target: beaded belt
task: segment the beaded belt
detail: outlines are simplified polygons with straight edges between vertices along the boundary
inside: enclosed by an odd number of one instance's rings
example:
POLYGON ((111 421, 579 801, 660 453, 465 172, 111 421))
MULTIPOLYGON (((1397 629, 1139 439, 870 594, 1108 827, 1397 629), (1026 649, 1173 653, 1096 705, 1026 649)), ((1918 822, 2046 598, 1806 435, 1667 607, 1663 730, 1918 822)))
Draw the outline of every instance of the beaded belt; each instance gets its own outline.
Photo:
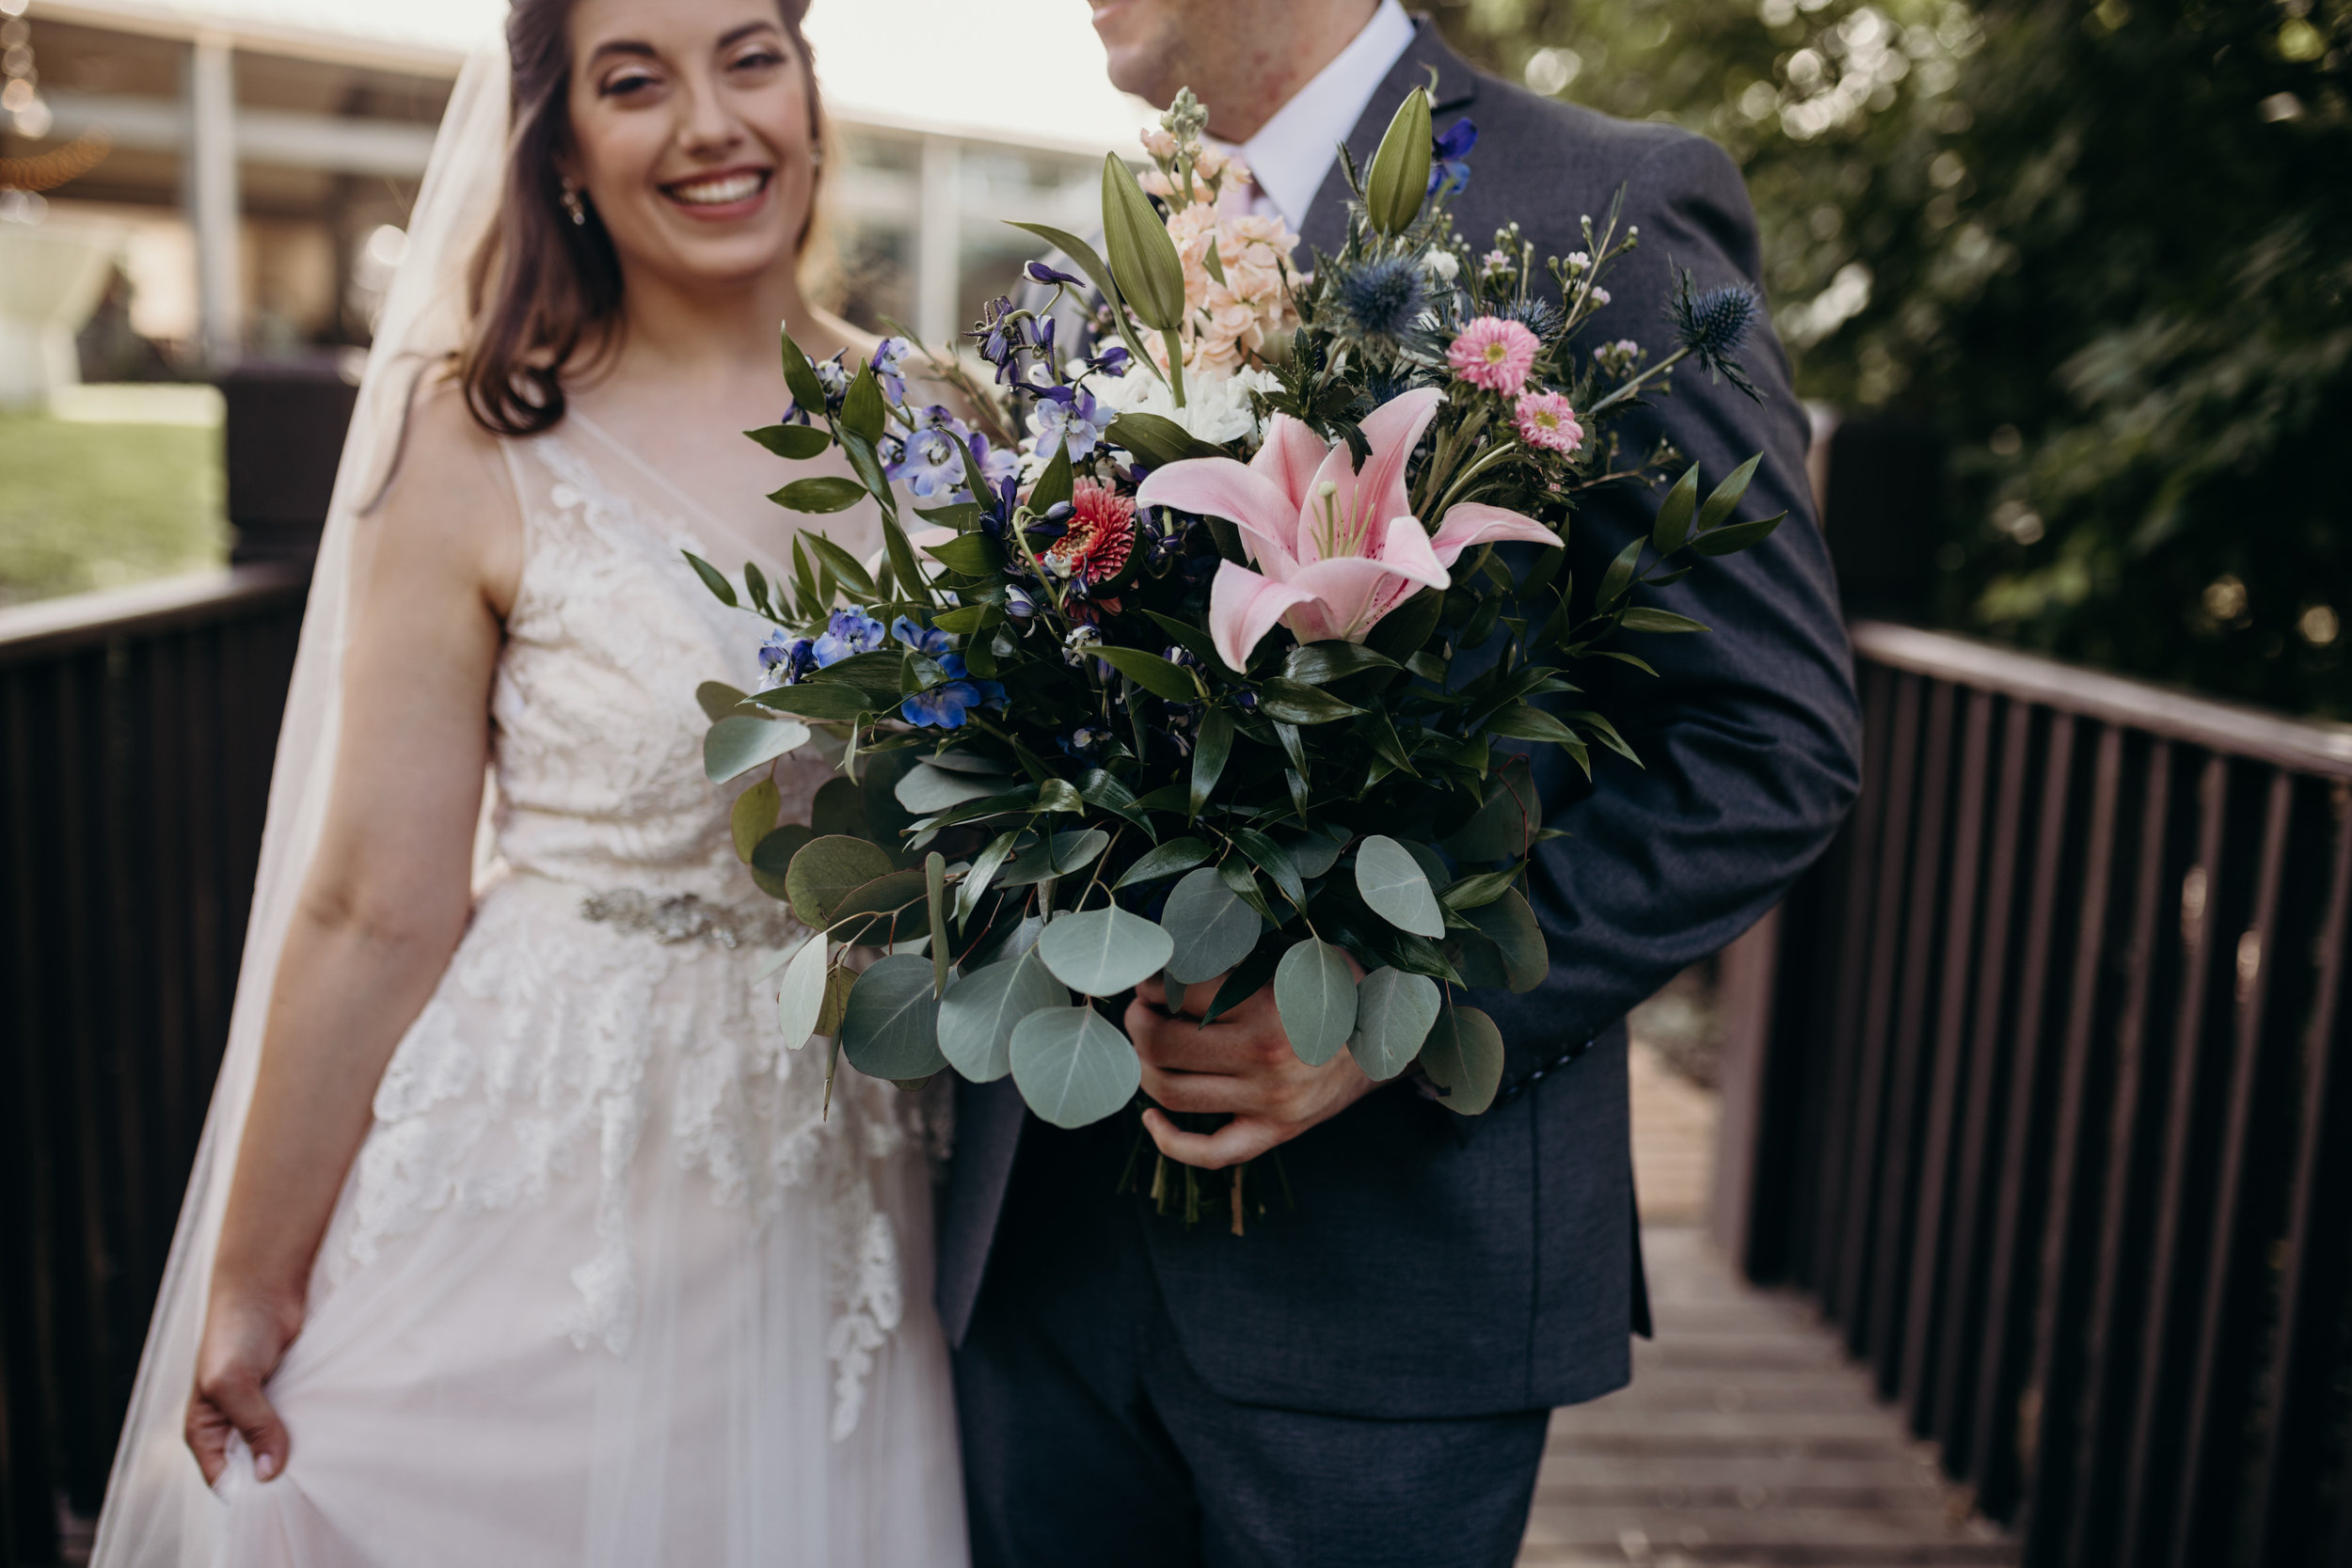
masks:
POLYGON ((701 941, 730 951, 746 946, 781 947, 803 929, 781 903, 768 908, 739 909, 709 902, 694 895, 658 895, 630 888, 584 895, 580 906, 582 918, 628 931, 644 933, 664 945, 701 941))

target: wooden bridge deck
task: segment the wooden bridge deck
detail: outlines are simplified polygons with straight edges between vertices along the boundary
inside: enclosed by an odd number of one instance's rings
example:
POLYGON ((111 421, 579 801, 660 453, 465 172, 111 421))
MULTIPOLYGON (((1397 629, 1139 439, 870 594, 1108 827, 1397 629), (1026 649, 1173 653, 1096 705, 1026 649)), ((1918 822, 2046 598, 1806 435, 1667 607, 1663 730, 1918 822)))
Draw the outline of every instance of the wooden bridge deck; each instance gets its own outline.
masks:
POLYGON ((1898 1411, 1877 1401, 1868 1378, 1803 1301, 1749 1287, 1713 1252, 1698 1227, 1713 1132, 1712 1098, 1669 1073, 1653 1053, 1637 1047, 1633 1066, 1636 1159, 1657 1338, 1635 1343, 1635 1380, 1617 1395, 1556 1413, 1520 1562, 1524 1568, 1580 1568, 1636 1564, 1658 1568, 1938 1568, 2017 1562, 2016 1548, 1969 1511, 1966 1497, 1943 1481, 1931 1449, 1910 1436, 1898 1411))

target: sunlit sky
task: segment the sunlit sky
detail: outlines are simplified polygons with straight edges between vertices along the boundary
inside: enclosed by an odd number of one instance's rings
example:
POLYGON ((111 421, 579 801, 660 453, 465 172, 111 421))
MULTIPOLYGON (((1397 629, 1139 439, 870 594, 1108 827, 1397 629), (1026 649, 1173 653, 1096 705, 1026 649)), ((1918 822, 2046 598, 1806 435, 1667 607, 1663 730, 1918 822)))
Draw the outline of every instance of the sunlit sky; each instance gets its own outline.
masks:
MULTIPOLYGON (((1108 84, 1085 0, 813 0, 806 25, 829 100, 838 112, 1015 137, 1130 149, 1146 111, 1108 84)), ((501 0, 148 0, 138 8, 467 51, 496 39, 506 7, 501 0)))

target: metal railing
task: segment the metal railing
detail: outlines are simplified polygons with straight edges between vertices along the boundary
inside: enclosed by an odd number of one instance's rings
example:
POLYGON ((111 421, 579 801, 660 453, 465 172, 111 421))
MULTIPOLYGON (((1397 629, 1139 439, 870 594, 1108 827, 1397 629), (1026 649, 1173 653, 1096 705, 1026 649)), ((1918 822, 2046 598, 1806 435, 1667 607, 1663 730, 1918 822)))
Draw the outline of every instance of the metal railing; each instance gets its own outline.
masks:
POLYGON ((267 564, 3 610, 0 617, 0 1562, 56 1561, 59 1506, 96 1512, 226 1033, 259 848, 274 749, 302 613, 305 571, 267 564))
POLYGON ((1720 1187, 1717 1223, 1753 1275, 1806 1290, 1991 1516, 2013 1525, 2029 1568, 2352 1565, 2352 1009, 2343 993, 2352 948, 2352 727, 2292 721, 1929 632, 1866 621, 1853 627, 1867 736, 1864 797, 1836 848, 1725 969, 1753 1055, 1735 1072, 1731 1172, 1720 1187))

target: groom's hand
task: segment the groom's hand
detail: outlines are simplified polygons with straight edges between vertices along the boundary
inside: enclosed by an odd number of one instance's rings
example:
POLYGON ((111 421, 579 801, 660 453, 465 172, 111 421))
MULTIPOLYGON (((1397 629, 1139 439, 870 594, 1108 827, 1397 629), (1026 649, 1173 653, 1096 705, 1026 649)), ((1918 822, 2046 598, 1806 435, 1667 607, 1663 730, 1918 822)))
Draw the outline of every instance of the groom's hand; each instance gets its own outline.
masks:
POLYGON ((1203 1028, 1199 1022, 1223 981, 1219 978, 1185 988, 1183 1011, 1170 1012, 1165 988, 1157 976, 1139 984, 1124 1022, 1141 1059, 1143 1088, 1158 1106, 1176 1112, 1229 1115, 1232 1118, 1211 1134, 1184 1132, 1160 1109, 1146 1110, 1143 1123, 1163 1155, 1189 1165, 1216 1170, 1251 1160, 1340 1113, 1376 1086, 1344 1049, 1320 1068, 1299 1060, 1282 1028, 1269 986, 1203 1028))

